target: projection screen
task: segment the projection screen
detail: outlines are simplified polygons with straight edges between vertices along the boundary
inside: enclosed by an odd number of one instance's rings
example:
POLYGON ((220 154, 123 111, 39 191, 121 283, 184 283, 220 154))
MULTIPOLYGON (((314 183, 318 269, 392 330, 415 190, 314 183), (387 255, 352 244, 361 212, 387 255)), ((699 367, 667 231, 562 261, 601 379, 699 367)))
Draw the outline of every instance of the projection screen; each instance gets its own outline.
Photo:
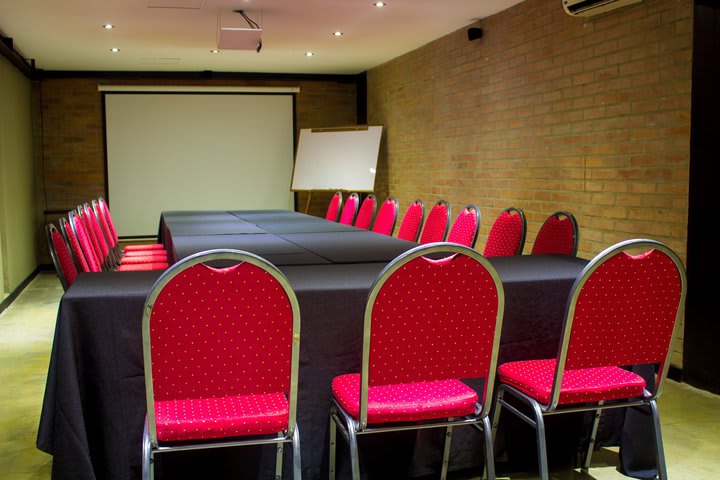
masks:
POLYGON ((168 210, 294 209, 294 197, 290 190, 293 162, 293 94, 151 93, 104 93, 108 194, 108 202, 120 237, 156 236, 160 212, 168 210))

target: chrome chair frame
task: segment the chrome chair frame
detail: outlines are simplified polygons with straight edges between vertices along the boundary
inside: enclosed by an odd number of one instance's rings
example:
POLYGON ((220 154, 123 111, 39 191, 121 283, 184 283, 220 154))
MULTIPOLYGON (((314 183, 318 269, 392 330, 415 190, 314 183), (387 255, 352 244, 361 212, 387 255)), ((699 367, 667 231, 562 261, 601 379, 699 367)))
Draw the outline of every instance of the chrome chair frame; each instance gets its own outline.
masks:
POLYGON ((535 428, 538 447, 538 462, 541 480, 549 480, 545 433, 544 416, 576 412, 595 412, 588 448, 583 459, 582 470, 585 474, 589 470, 597 432, 602 411, 606 409, 649 406, 653 422, 658 463, 658 480, 668 479, 656 400, 661 393, 670 363, 671 347, 676 338, 684 311, 687 284, 685 271, 678 256, 664 244, 653 240, 643 239, 634 239, 621 242, 604 250, 585 267, 571 289, 557 359, 557 364, 549 403, 544 405, 518 389, 504 383, 498 387, 493 408, 492 434, 494 440, 501 411, 503 406, 526 423, 535 428), (606 261, 622 251, 636 248, 661 250, 672 259, 679 271, 681 290, 675 322, 666 354, 657 374, 653 391, 645 389, 642 397, 635 399, 626 399, 612 400, 609 404, 602 401, 570 406, 558 405, 573 324, 575 308, 583 286, 594 271, 606 261), (530 407, 533 413, 531 417, 503 398, 506 392, 530 407))
POLYGON ((494 386, 498 350, 502 328, 504 309, 504 290, 499 276, 488 260, 471 248, 457 244, 442 242, 436 242, 416 247, 397 257, 382 270, 372 285, 366 306, 364 316, 359 415, 357 422, 335 399, 331 397, 330 414, 329 452, 329 480, 334 480, 336 475, 336 446, 338 429, 349 445, 353 480, 360 480, 360 469, 357 436, 366 434, 445 427, 442 465, 440 478, 444 480, 447 476, 453 427, 465 425, 474 425, 478 430, 483 431, 487 478, 491 480, 495 479, 494 459, 491 428, 489 417, 494 386), (377 426, 368 426, 368 402, 370 347, 372 316, 372 311, 377 297, 382 287, 392 274, 408 262, 422 256, 430 256, 434 259, 438 254, 462 253, 472 258, 484 266, 493 279, 498 297, 498 304, 491 358, 484 387, 484 401, 476 403, 475 413, 462 418, 439 419, 377 426))
POLYGON ((275 479, 282 479, 284 443, 290 443, 293 450, 293 479, 299 480, 302 476, 299 431, 296 422, 300 332, 300 311, 296 296, 289 282, 279 269, 263 258, 248 252, 229 249, 216 249, 198 253, 188 257, 173 265, 159 277, 149 294, 144 305, 142 323, 142 334, 147 413, 143 437, 143 465, 142 476, 143 480, 154 479, 153 463, 156 454, 173 451, 183 451, 249 445, 260 445, 273 444, 277 445, 275 479), (150 320, 154 303, 164 287, 177 275, 195 265, 217 260, 226 260, 249 263, 262 269, 273 277, 282 287, 288 298, 293 315, 289 399, 288 429, 274 437, 267 435, 240 437, 225 441, 189 441, 174 445, 170 443, 163 444, 158 441, 156 427, 153 387, 151 355, 150 320))
POLYGON ((49 251, 54 267, 59 278, 64 291, 68 289, 70 285, 67 279, 54 245, 52 235, 55 231, 64 242, 77 273, 79 273, 72 250, 67 240, 53 224, 47 224, 45 228, 46 237, 49 251))

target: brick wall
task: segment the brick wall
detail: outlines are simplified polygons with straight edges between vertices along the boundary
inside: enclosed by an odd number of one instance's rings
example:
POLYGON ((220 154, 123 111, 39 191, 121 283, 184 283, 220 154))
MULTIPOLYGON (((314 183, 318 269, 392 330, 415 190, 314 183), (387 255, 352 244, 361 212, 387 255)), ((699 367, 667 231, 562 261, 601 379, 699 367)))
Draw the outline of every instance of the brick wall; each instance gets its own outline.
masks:
MULTIPOLYGON (((356 85, 350 77, 339 79, 249 79, 185 80, 154 78, 142 78, 135 80, 95 77, 44 78, 40 83, 42 114, 42 136, 43 168, 39 195, 45 200, 37 216, 47 222, 54 221, 63 214, 44 214, 44 211, 66 211, 99 196, 105 196, 105 156, 103 138, 103 124, 102 97, 98 89, 98 84, 265 86, 300 86, 300 91, 296 96, 296 122, 297 136, 301 128, 316 128, 356 124, 356 85)), ((318 215, 323 214, 327 204, 326 194, 314 194, 310 212, 318 215)), ((304 210, 306 203, 306 194, 298 193, 297 210, 304 210)))
MULTIPOLYGON (((512 205, 523 209, 528 219, 527 253, 543 220, 554 210, 567 209, 576 216, 580 227, 580 256, 590 258, 617 241, 644 236, 665 242, 685 260, 687 227, 692 31, 692 0, 650 0, 603 15, 584 19, 567 16, 558 0, 528 0, 473 25, 484 29, 484 38, 470 42, 464 28, 368 72, 368 123, 386 126, 378 171, 378 194, 394 193, 401 202, 401 216, 411 199, 419 197, 431 204, 440 197, 450 201, 456 214, 464 204, 475 203, 481 208, 482 222, 476 249, 482 250, 492 221, 502 209, 512 205)), ((682 365, 680 341, 672 363, 682 365)))

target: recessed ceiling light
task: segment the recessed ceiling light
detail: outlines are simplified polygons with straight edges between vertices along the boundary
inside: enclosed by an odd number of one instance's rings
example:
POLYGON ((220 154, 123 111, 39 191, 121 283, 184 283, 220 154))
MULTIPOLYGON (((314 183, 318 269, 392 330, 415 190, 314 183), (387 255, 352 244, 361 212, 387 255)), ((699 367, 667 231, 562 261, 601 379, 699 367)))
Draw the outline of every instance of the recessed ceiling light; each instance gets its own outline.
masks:
POLYGON ((312 51, 307 51, 304 55, 310 57, 315 55, 314 54, 312 51))
POLYGON ((120 49, 118 48, 111 48, 110 51, 115 53, 120 51, 120 49))
POLYGON ((332 35, 336 37, 339 37, 343 35, 343 32, 339 31, 334 31, 332 35))
POLYGON ((386 3, 381 1, 378 1, 373 4, 376 7, 381 8, 387 5, 386 3))
POLYGON ((211 50, 210 51, 210 52, 216 54, 214 53, 218 53, 221 51, 217 49, 213 49, 211 50))
POLYGON ((109 30, 114 28, 114 25, 110 24, 104 24, 102 27, 105 29, 109 30))

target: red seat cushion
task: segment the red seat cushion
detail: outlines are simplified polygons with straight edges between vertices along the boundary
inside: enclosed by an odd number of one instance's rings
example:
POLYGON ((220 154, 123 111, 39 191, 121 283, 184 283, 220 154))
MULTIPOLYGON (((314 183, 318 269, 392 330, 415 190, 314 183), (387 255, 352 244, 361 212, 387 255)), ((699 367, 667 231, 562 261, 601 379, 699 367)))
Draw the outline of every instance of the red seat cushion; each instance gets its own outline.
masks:
POLYGON ((123 255, 124 258, 142 256, 150 256, 163 257, 167 257, 167 250, 136 250, 129 252, 124 252, 123 255))
MULTIPOLYGON (((624 369, 612 366, 570 370, 565 369, 563 377, 559 404, 571 404, 642 396, 645 386, 645 382, 642 377, 624 369)), ((514 387, 530 396, 542 404, 547 405, 550 401, 550 396, 555 373, 556 359, 547 359, 504 363, 497 369, 501 381, 514 387)))
MULTIPOLYGON (((374 424, 396 422, 406 422, 449 417, 460 417, 474 413, 478 397, 477 393, 459 380, 446 380, 377 386, 369 387, 368 394, 368 424, 374 424)), ((360 374, 348 374, 335 377, 332 383, 333 396, 350 415, 358 421, 359 416, 360 374)))
POLYGON ((286 429, 288 424, 289 405, 284 393, 233 396, 226 397, 159 401, 155 401, 156 422, 158 439, 162 441, 176 441, 209 439, 277 433, 286 429))
POLYGON ((149 263, 167 263, 167 257, 163 255, 164 256, 144 255, 138 255, 134 256, 124 256, 121 260, 120 265, 128 264, 149 263))
POLYGON ((141 271, 160 270, 164 270, 169 268, 169 263, 150 263, 130 264, 126 264, 120 265, 117 269, 117 271, 141 271))
POLYGON ((164 245, 159 243, 155 244, 148 244, 128 245, 123 248, 123 251, 127 253, 128 252, 146 250, 160 250, 164 249, 164 245))

